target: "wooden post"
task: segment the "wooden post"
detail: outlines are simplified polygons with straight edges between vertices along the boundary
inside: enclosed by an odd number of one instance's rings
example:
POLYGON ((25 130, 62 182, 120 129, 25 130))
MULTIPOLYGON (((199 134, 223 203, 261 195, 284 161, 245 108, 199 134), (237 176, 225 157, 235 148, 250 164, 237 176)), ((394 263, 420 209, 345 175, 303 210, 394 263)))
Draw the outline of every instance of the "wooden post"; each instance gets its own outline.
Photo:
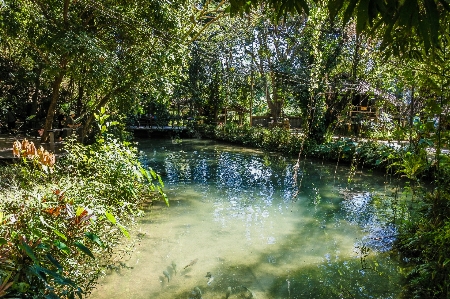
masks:
POLYGON ((50 146, 50 150, 53 152, 55 152, 55 148, 54 131, 52 130, 48 130, 49 138, 50 146))

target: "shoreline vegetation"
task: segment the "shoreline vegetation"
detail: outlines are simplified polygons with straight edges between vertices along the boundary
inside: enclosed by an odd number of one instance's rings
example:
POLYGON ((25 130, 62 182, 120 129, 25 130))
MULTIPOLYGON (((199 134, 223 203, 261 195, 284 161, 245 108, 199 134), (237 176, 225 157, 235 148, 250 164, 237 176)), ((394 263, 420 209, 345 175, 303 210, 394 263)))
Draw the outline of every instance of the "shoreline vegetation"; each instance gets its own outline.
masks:
POLYGON ((105 129, 94 144, 83 145, 69 138, 64 149, 67 153, 56 161, 51 153, 38 154, 30 143, 23 149, 17 143, 14 148, 15 154, 21 156, 20 162, 0 167, 0 187, 2 191, 0 197, 0 271, 2 278, 0 285, 0 297, 25 298, 84 298, 95 286, 98 277, 114 264, 112 257, 119 245, 130 237, 129 230, 143 212, 141 207, 151 200, 165 200, 168 206, 168 201, 163 191, 163 183, 160 176, 140 163, 137 149, 127 142, 120 141, 108 134, 105 129))
MULTIPOLYGON (((83 146, 74 139, 68 139, 65 149, 68 153, 56 161, 44 159, 39 155, 32 155, 16 144, 15 150, 16 154, 22 153, 21 162, 1 168, 0 233, 2 276, 0 296, 27 296, 39 298, 82 298, 94 288, 97 280, 112 263, 111 258, 124 236, 130 238, 129 229, 142 213, 141 207, 146 201, 154 199, 164 200, 169 204, 163 190, 164 185, 160 176, 151 169, 144 168, 140 162, 137 150, 130 142, 117 140, 108 133, 108 127, 100 124, 101 129, 95 143, 83 146)), ((357 142, 351 138, 335 139, 319 144, 280 128, 266 129, 230 124, 197 128, 197 134, 213 139, 297 156, 318 158, 350 164, 349 181, 358 167, 389 171, 389 174, 407 177, 408 182, 392 203, 393 209, 401 210, 393 220, 400 230, 394 251, 405 263, 405 282, 403 298, 410 296, 436 298, 436 294, 442 294, 448 278, 446 266, 449 261, 445 244, 450 240, 447 229, 450 225, 444 212, 448 210, 448 202, 441 200, 450 198, 446 190, 437 188, 427 192, 421 185, 432 174, 436 175, 437 171, 433 160, 428 159, 425 147, 413 151, 408 147, 397 148, 372 141, 357 142), (419 203, 413 209, 407 202, 419 203), (426 281, 430 287, 423 287, 426 281), (425 156, 421 159, 417 152, 425 156)), ((448 176, 431 179, 435 185, 447 182, 448 176)))
POLYGON ((319 143, 303 134, 294 134, 284 128, 275 128, 269 129, 261 127, 255 127, 230 123, 226 125, 221 124, 217 126, 209 125, 203 125, 191 130, 198 131, 197 135, 216 140, 258 148, 268 151, 280 152, 294 156, 298 156, 299 160, 304 157, 321 159, 349 164, 352 168, 361 167, 365 169, 383 171, 393 175, 397 174, 412 180, 434 181, 436 173, 437 159, 441 163, 448 160, 448 155, 440 153, 439 156, 430 153, 429 147, 432 141, 422 142, 417 145, 404 142, 375 140, 368 138, 359 138, 352 136, 346 136, 330 137, 323 142, 319 143), (406 164, 408 158, 412 159, 412 154, 419 164, 416 168, 406 164))
POLYGON ((230 123, 226 125, 211 126, 205 125, 197 127, 197 135, 202 135, 214 139, 298 156, 298 164, 303 157, 318 158, 339 163, 346 163, 350 165, 349 182, 359 166, 367 171, 374 170, 384 171, 394 178, 405 180, 406 185, 399 187, 391 203, 391 220, 398 228, 398 235, 392 253, 398 256, 403 265, 403 269, 399 269, 405 277, 400 298, 447 298, 450 293, 448 287, 450 283, 450 247, 450 218, 450 159, 448 153, 442 153, 439 140, 440 136, 435 135, 430 138, 421 138, 414 142, 400 146, 397 142, 386 143, 368 139, 362 141, 355 137, 329 138, 320 144, 301 135, 296 135, 282 128, 268 129, 230 123))

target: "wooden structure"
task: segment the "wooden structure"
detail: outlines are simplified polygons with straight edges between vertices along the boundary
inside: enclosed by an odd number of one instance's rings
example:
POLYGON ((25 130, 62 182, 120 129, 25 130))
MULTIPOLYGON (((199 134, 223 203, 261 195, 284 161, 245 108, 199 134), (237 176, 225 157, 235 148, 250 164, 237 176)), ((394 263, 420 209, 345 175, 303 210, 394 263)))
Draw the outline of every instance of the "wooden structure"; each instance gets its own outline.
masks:
MULTIPOLYGON (((301 117, 283 117, 285 118, 280 118, 281 120, 278 125, 289 129, 300 129, 302 126, 303 118, 301 117)), ((252 116, 252 126, 272 127, 275 125, 273 125, 271 117, 267 116, 252 116)))
POLYGON ((217 123, 222 123, 226 124, 228 122, 236 122, 234 123, 242 124, 244 119, 245 114, 250 113, 249 109, 244 108, 243 106, 238 105, 234 105, 229 107, 224 108, 218 116, 217 119, 217 123))
POLYGON ((377 105, 377 101, 382 100, 395 106, 401 105, 400 101, 393 95, 385 91, 373 87, 367 82, 358 82, 354 89, 355 93, 352 100, 352 108, 349 114, 348 131, 353 130, 354 134, 359 134, 364 121, 370 121, 376 123, 379 121, 380 111, 384 105, 377 105))

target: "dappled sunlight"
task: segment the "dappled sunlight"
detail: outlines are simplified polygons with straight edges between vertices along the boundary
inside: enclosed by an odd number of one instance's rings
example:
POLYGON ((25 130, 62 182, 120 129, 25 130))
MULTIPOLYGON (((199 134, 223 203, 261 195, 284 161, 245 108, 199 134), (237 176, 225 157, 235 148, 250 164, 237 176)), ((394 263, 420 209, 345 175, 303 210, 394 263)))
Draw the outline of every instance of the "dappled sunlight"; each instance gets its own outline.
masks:
MULTIPOLYGON (((385 224, 375 221, 376 210, 371 204, 369 192, 342 192, 348 187, 345 167, 338 168, 337 178, 334 166, 305 163, 301 168, 303 182, 296 202, 290 197, 295 189, 292 172, 294 161, 253 151, 246 154, 241 151, 230 152, 224 147, 202 145, 202 149, 197 148, 194 140, 192 148, 188 145, 191 141, 184 141, 175 149, 166 151, 165 157, 151 167, 163 169, 165 173, 166 192, 171 201, 170 209, 155 205, 142 220, 135 233, 139 240, 124 262, 127 266, 111 272, 102 279, 92 298, 193 298, 200 290, 205 298, 273 298, 365 298, 369 295, 378 298, 393 298, 398 290, 398 277, 395 260, 383 254, 369 241, 381 237, 379 231, 385 224)), ((372 176, 366 187, 354 185, 355 190, 384 189, 383 177, 372 176)))

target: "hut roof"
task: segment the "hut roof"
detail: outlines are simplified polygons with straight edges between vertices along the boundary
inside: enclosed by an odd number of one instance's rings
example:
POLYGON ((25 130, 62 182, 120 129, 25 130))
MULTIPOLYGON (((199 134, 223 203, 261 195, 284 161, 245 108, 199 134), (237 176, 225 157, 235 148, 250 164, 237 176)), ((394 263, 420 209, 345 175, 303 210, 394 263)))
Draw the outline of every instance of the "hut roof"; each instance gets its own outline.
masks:
POLYGON ((394 105, 397 106, 401 106, 402 104, 401 100, 399 99, 394 95, 385 90, 373 87, 369 82, 364 81, 360 81, 356 86, 355 90, 358 92, 362 94, 368 93, 372 93, 376 96, 386 100, 390 102, 394 105))

